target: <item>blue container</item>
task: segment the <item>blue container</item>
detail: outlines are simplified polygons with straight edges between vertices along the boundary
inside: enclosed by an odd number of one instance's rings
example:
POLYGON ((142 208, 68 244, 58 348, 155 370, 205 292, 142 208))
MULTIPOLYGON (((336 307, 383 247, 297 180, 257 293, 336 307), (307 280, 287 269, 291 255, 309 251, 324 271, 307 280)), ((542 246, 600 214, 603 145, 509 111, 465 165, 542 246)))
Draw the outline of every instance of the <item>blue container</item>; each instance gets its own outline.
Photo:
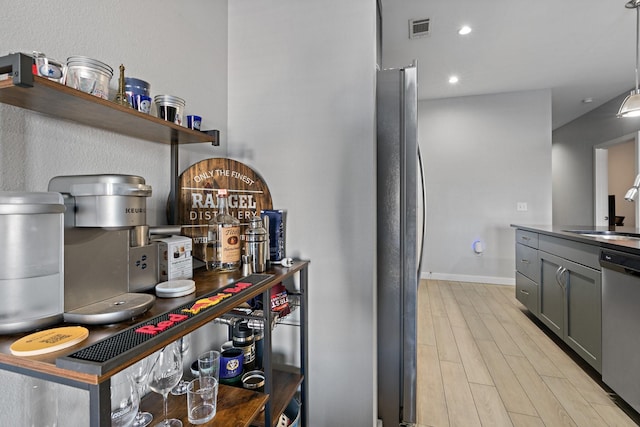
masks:
MULTIPOLYGON (((151 108, 152 98, 148 96, 144 95, 133 95, 133 96, 136 100, 135 104, 138 104, 133 108, 135 108, 139 111, 148 114, 150 114, 151 108)), ((132 107, 134 106, 133 104, 132 107)))
POLYGON ((220 379, 229 379, 237 377, 242 373, 244 353, 242 349, 234 347, 223 350, 220 356, 220 379))
POLYGON ((187 115, 187 127, 191 129, 198 130, 202 129, 201 128, 201 124, 202 118, 201 116, 193 115, 187 115))
MULTIPOLYGON (((145 106, 141 102, 141 97, 148 97, 142 99, 151 101, 150 94, 150 84, 143 80, 135 78, 129 77, 125 77, 125 93, 128 101, 134 109, 140 111, 145 106)), ((148 111, 143 111, 148 113, 148 111)))
POLYGON ((298 427, 299 423, 300 415, 300 403, 296 399, 292 399, 287 406, 284 412, 285 415, 291 423, 288 427, 298 427))

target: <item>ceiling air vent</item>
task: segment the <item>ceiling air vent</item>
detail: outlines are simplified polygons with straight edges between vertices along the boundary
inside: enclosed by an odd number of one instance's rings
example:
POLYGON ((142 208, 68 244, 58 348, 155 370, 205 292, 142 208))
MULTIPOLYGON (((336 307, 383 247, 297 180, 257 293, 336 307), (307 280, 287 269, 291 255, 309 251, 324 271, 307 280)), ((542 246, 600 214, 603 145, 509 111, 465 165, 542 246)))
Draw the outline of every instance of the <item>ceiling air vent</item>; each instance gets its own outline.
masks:
POLYGON ((423 37, 428 36, 430 31, 430 21, 429 17, 424 19, 415 19, 409 21, 409 38, 411 39, 423 37))

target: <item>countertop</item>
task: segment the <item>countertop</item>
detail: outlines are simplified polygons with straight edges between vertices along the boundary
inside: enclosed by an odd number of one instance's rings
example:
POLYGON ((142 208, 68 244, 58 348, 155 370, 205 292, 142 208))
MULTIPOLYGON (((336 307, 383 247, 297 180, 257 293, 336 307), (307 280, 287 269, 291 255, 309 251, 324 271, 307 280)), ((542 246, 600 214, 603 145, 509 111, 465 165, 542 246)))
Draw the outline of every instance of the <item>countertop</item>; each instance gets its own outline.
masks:
POLYGON ((554 236, 589 244, 606 248, 613 249, 640 255, 640 238, 627 240, 611 240, 601 237, 594 237, 576 233, 570 231, 610 231, 622 233, 636 234, 640 237, 640 229, 634 227, 622 226, 586 226, 564 225, 533 225, 511 224, 511 227, 547 235, 554 236))

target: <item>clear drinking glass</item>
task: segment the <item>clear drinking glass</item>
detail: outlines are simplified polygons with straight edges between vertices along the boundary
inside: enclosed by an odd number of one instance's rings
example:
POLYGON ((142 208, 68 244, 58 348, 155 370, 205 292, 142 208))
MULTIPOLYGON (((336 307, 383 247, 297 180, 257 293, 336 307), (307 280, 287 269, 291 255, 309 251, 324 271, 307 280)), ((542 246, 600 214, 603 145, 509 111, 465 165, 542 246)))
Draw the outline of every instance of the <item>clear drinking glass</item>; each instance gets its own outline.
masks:
MULTIPOLYGON (((180 352, 183 360, 186 355, 190 347, 190 335, 186 335, 178 340, 180 352)), ((171 395, 183 395, 187 393, 187 388, 189 381, 181 379, 179 383, 171 390, 171 395)))
POLYGON ((216 414, 218 383, 214 377, 204 376, 195 379, 188 384, 187 399, 188 420, 192 424, 203 424, 214 418, 216 414))
POLYGON ((112 427, 126 427, 131 425, 139 409, 139 396, 135 384, 131 378, 127 373, 121 373, 123 374, 112 377, 111 382, 111 423, 112 427))
POLYGON ((28 377, 24 377, 25 401, 24 410, 22 417, 26 426, 55 427, 59 425, 58 408, 58 384, 37 378, 28 377))
MULTIPOLYGON (((151 358, 147 357, 134 364, 131 370, 131 376, 137 388, 138 394, 141 400, 144 393, 144 390, 149 377, 150 359, 151 358)), ((144 412, 139 409, 139 410, 131 427, 145 427, 150 424, 153 419, 153 415, 148 412, 144 412)))
POLYGON ((199 377, 209 376, 219 380, 220 364, 220 352, 212 350, 206 352, 202 354, 198 357, 198 363, 199 377))
POLYGON ((159 352, 151 370, 149 386, 151 390, 163 396, 164 418, 163 422, 156 424, 156 427, 182 427, 182 422, 177 419, 168 419, 168 404, 167 400, 170 390, 177 385, 182 377, 182 359, 180 351, 177 341, 168 345, 159 352))

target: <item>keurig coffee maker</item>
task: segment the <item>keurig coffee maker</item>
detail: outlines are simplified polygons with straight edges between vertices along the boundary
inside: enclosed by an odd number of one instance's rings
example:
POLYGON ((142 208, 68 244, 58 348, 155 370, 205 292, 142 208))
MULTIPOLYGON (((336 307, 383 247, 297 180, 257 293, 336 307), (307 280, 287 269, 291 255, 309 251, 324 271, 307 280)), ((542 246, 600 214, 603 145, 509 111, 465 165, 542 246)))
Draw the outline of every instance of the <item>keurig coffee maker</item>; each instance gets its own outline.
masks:
POLYGON ((151 188, 142 177, 126 175, 80 175, 53 177, 49 183, 49 191, 62 193, 66 210, 64 216, 64 317, 65 321, 83 324, 109 324, 129 319, 146 311, 152 306, 155 299, 153 295, 135 292, 151 288, 157 284, 157 244, 149 242, 148 227, 146 223, 146 198, 151 196, 151 188))

